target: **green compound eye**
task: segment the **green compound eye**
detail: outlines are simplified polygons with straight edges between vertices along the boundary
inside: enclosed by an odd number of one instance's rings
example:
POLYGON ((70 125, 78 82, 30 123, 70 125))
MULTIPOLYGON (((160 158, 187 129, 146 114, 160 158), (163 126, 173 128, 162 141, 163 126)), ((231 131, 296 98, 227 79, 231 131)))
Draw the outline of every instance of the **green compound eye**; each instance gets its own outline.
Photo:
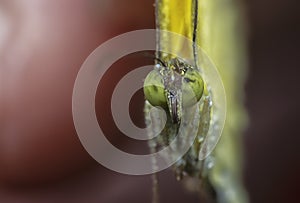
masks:
POLYGON ((193 105, 198 102, 201 98, 203 94, 204 88, 204 83, 202 78, 200 74, 197 70, 192 69, 188 69, 184 76, 183 80, 182 93, 183 106, 189 106, 193 105))
MULTIPOLYGON (((204 83, 202 78, 200 74, 197 70, 192 69, 188 69, 183 77, 182 90, 182 105, 187 107, 193 105, 198 102, 201 98, 203 94, 204 88, 204 83)), ((168 108, 168 105, 164 87, 162 75, 156 70, 152 70, 147 76, 144 82, 144 93, 146 98, 150 103, 151 105, 155 106, 159 106, 166 109, 168 108)))
POLYGON ((167 108, 168 106, 164 88, 163 79, 159 72, 156 70, 152 70, 147 76, 144 82, 144 89, 143 87, 145 98, 149 101, 151 105, 155 106, 159 106, 163 108, 167 108))

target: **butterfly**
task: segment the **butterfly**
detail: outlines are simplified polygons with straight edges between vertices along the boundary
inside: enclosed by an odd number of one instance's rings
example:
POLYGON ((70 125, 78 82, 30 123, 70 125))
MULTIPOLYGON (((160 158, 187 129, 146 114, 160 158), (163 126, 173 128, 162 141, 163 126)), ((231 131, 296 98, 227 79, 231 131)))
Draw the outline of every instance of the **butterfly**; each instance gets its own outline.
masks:
MULTIPOLYGON (((152 124, 157 129, 161 128, 160 115, 153 115, 154 120, 149 113, 150 109, 154 106, 162 108, 166 112, 167 120, 163 129, 157 137, 149 141, 149 145, 152 153, 154 153, 171 143, 178 134, 180 126, 184 129, 181 134, 181 138, 177 142, 173 148, 173 153, 166 155, 166 159, 177 155, 176 151, 179 151, 183 143, 188 136, 189 128, 196 127, 188 124, 195 120, 198 128, 196 138, 193 142, 190 148, 173 166, 177 179, 180 180, 186 176, 192 177, 201 180, 199 186, 209 188, 211 195, 214 191, 206 176, 207 172, 213 165, 211 158, 202 160, 199 159, 199 155, 202 148, 208 147, 203 143, 208 134, 210 126, 214 124, 212 119, 213 107, 213 100, 209 86, 202 75, 201 67, 198 62, 197 28, 198 24, 198 0, 192 0, 178 1, 156 0, 156 13, 157 45, 156 57, 154 69, 148 74, 144 82, 144 92, 146 100, 145 105, 145 109, 146 125, 152 124), (169 36, 159 30, 166 30, 180 34, 192 40, 192 45, 185 44, 180 38, 169 36), (181 52, 183 58, 161 51, 165 49, 170 49, 175 52, 181 52), (190 119, 183 122, 182 118, 184 115, 190 119)), ((158 202, 158 182, 157 175, 153 174, 153 202, 158 202)), ((155 168, 155 159, 153 163, 155 168)))

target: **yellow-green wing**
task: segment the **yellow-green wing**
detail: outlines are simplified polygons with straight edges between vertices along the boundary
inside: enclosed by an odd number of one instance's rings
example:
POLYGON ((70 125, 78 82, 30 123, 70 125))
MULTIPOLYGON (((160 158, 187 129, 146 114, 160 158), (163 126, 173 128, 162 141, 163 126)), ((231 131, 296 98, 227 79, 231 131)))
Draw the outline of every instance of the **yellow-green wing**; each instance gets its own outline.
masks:
MULTIPOLYGON (((192 40, 193 26, 191 23, 193 16, 192 14, 193 10, 193 4, 192 0, 157 0, 156 7, 156 17, 158 29, 170 31, 184 36, 192 40)), ((176 38, 169 36, 165 34, 161 34, 158 38, 158 42, 162 50, 172 50, 173 53, 178 53, 180 50, 180 53, 188 58, 192 58, 192 47, 186 47, 180 39, 181 38, 176 38)), ((168 55, 165 55, 161 58, 165 60, 168 59, 171 57, 168 55)))
POLYGON ((229 1, 217 0, 200 0, 198 12, 199 17, 198 38, 198 43, 212 59, 216 65, 221 75, 225 88, 227 100, 227 118, 223 134, 214 152, 215 164, 210 174, 210 178, 217 189, 220 196, 224 197, 226 202, 238 203, 247 202, 246 195, 241 180, 242 158, 242 142, 241 144, 242 132, 246 123, 246 115, 242 104, 243 94, 243 86, 245 77, 246 65, 246 56, 244 36, 244 26, 242 7, 238 4, 241 1, 233 0, 229 1))

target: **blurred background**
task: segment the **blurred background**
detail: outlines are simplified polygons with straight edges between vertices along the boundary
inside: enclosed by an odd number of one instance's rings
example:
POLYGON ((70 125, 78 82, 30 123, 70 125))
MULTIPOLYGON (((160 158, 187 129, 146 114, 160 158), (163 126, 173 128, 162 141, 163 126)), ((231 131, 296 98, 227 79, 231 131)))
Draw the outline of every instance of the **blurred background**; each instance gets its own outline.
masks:
MULTIPOLYGON (((150 176, 137 177, 118 174, 107 169, 93 161, 80 144, 73 125, 71 103, 73 86, 78 70, 85 59, 98 45, 116 35, 135 29, 154 28, 154 13, 153 0, 39 0, 0 0, 0 202, 9 203, 92 202, 149 202, 151 198, 151 181, 150 176)), ((250 118, 249 125, 244 134, 244 183, 250 197, 250 202, 295 202, 299 199, 300 165, 299 153, 300 139, 299 121, 300 107, 299 86, 296 81, 299 74, 300 21, 299 2, 290 0, 245 0, 245 10, 248 21, 248 41, 249 63, 248 78, 245 88, 245 104, 250 118)), ((197 202, 197 196, 184 190, 168 170, 160 173, 161 181, 161 194, 162 202, 197 202)), ((96 107, 98 115, 106 115, 107 109, 100 105, 96 107)), ((97 99, 102 98, 104 103, 109 101, 102 97, 110 89, 105 89, 97 95, 97 99)), ((142 104, 138 102, 138 108, 132 111, 138 115, 142 114, 142 104)), ((122 145, 126 140, 111 138, 116 145, 122 145)), ((128 61, 115 64, 116 68, 133 63, 128 61)), ((111 119, 103 119, 104 125, 111 126, 111 119)), ((111 81, 107 79, 103 83, 109 86, 111 81)), ((133 66, 139 66, 141 62, 136 62, 133 66)), ((112 128, 111 134, 116 133, 112 128)))

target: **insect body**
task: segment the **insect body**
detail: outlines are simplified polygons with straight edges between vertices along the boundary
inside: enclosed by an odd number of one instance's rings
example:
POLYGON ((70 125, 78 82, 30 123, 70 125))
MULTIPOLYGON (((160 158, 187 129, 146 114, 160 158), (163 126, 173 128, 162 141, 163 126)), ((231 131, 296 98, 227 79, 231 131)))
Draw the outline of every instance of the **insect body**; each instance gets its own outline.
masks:
MULTIPOLYGON (((155 139, 150 142, 155 142, 150 145, 155 148, 154 151, 156 151, 163 147, 168 145, 177 135, 179 126, 181 125, 181 118, 183 113, 189 113, 188 108, 195 108, 197 111, 197 117, 199 126, 192 126, 198 128, 198 133, 195 141, 190 149, 174 166, 178 179, 181 179, 183 175, 195 176, 201 178, 204 161, 200 161, 198 157, 202 144, 208 132, 211 121, 211 114, 212 102, 206 85, 199 71, 194 67, 190 65, 181 59, 177 58, 173 58, 166 62, 160 61, 148 75, 145 80, 144 85, 144 92, 147 102, 145 110, 148 111, 151 106, 159 106, 165 110, 168 118, 166 125, 160 135, 155 139)), ((178 148, 180 147, 180 143, 178 143, 178 148)), ((150 123, 150 118, 147 119, 150 123)))
MULTIPOLYGON (((196 187, 201 190, 206 190, 205 196, 210 185, 207 174, 212 165, 211 159, 200 160, 200 153, 206 152, 207 145, 205 139, 209 133, 210 126, 214 125, 212 117, 212 96, 209 87, 202 76, 201 68, 198 64, 197 30, 198 20, 198 0, 177 1, 157 0, 156 5, 157 45, 156 59, 155 68, 147 76, 144 83, 144 92, 146 100, 145 105, 145 110, 146 126, 152 124, 153 128, 149 133, 159 132, 159 129, 163 129, 158 136, 149 141, 150 151, 154 153, 167 146, 175 139, 179 137, 172 149, 173 153, 167 154, 165 158, 168 159, 178 156, 178 152, 189 137, 190 128, 197 128, 197 132, 196 139, 192 141, 189 150, 173 165, 177 180, 181 180, 185 175, 197 179, 199 184, 196 187), (159 29, 166 29, 184 35, 192 41, 192 46, 185 47, 184 43, 163 33, 160 33, 159 29), (156 114, 151 117, 149 113, 152 106, 157 106, 162 108, 166 111, 167 119, 166 123, 163 127, 161 120, 161 115, 156 114), (183 59, 160 50, 169 50, 170 49, 175 52, 179 51, 188 57, 183 59), (173 6, 182 8, 183 12, 181 17, 170 10, 173 6), (188 118, 186 121, 181 118, 188 118), (191 59, 192 62, 186 62, 191 59)), ((153 202, 158 202, 158 183, 157 174, 153 174, 153 202)), ((153 167, 156 167, 156 160, 153 160, 153 167)))

